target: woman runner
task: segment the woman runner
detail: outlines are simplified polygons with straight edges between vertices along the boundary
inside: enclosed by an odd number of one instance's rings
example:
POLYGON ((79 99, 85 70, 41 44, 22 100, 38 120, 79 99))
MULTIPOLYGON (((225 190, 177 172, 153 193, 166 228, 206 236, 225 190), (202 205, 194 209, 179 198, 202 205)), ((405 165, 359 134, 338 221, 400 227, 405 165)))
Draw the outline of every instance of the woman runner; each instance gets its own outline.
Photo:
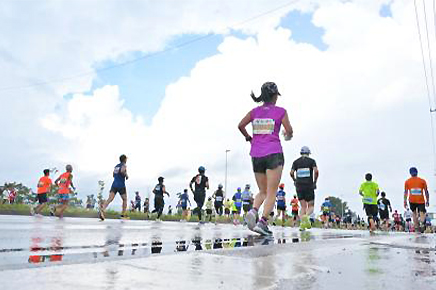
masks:
POLYGON ((284 136, 287 141, 291 139, 293 135, 293 130, 289 120, 288 115, 285 109, 275 105, 280 94, 275 83, 271 82, 267 82, 262 85, 261 91, 261 95, 257 98, 252 91, 251 96, 256 103, 262 102, 263 105, 253 109, 243 118, 238 126, 246 141, 251 143, 251 150, 250 154, 252 158, 253 170, 255 174, 255 178, 259 188, 259 194, 255 197, 253 209, 246 215, 246 222, 249 229, 254 231, 263 235, 271 235, 272 233, 268 228, 267 223, 269 215, 275 205, 276 193, 281 177, 284 164, 284 158, 279 136, 281 125, 284 125, 284 136), (253 138, 248 134, 246 127, 249 123, 252 123, 253 129, 253 138), (264 204, 263 213, 261 218, 257 223, 259 207, 264 204))

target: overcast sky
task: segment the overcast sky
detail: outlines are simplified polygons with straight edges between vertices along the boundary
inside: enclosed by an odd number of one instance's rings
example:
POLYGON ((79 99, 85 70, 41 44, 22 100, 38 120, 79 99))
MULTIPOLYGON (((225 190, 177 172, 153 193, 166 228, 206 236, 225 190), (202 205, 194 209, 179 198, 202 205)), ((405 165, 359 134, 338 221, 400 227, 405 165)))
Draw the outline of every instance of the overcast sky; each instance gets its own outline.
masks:
MULTIPOLYGON (((73 164, 75 183, 81 197, 97 192, 97 180, 104 180, 109 188, 112 178, 112 171, 120 154, 128 155, 128 191, 130 200, 137 189, 145 197, 161 175, 173 197, 167 203, 176 204, 175 194, 185 189, 200 165, 205 166, 213 189, 225 181, 225 149, 231 150, 228 155, 228 194, 250 182, 256 190, 249 154, 249 146, 237 129, 238 122, 255 105, 249 95, 252 89, 258 95, 264 81, 275 81, 282 95, 277 104, 287 109, 294 129, 294 139, 283 144, 286 162, 283 178, 288 194, 295 193, 289 175, 290 166, 304 144, 310 147, 321 171, 316 198, 317 208, 326 195, 341 196, 350 203, 352 209, 361 213, 361 201, 357 192, 366 172, 370 172, 398 209, 402 206, 403 187, 410 166, 417 166, 421 176, 428 180, 434 203, 434 159, 432 148, 429 108, 413 2, 409 0, 311 1, 252 0, 174 1, 1 1, 0 6, 0 108, 2 165, 0 169, 0 182, 18 181, 34 188, 44 168, 63 168, 68 163, 73 164), (116 66, 140 58, 135 62, 116 66)), ((426 0, 430 43, 434 50, 435 35, 431 2, 426 0)), ((422 30, 424 29, 422 0, 418 3, 422 30)))

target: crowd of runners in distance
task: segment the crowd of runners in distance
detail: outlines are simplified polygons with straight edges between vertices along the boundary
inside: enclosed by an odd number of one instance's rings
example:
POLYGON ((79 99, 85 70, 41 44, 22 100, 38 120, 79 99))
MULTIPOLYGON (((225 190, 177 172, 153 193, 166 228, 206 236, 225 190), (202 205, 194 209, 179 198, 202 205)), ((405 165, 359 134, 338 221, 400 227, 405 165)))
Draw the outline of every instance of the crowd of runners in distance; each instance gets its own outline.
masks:
MULTIPOLYGON (((288 218, 287 205, 292 209, 291 225, 298 225, 303 231, 311 228, 316 217, 314 213, 314 203, 319 173, 316 161, 310 157, 311 151, 307 146, 303 146, 300 151, 301 156, 293 162, 289 174, 294 184, 296 193, 289 204, 286 203, 285 185, 280 183, 285 162, 279 134, 282 126, 284 127, 282 134, 286 142, 293 138, 293 131, 286 110, 275 105, 280 94, 275 83, 267 82, 262 85, 260 97, 256 97, 252 91, 251 96, 254 101, 263 104, 251 110, 243 117, 238 126, 241 133, 251 145, 250 152, 253 170, 259 193, 254 196, 248 183, 244 189, 238 188, 231 198, 225 193, 221 184, 206 201, 206 192, 209 188, 209 179, 205 174, 206 170, 202 165, 198 169, 198 173, 190 180, 189 185, 196 207, 191 211, 191 202, 188 189, 184 189, 183 193, 178 194, 179 200, 176 210, 181 211, 182 221, 189 219, 191 214, 197 216, 200 223, 211 221, 213 215, 224 216, 232 219, 235 225, 239 223, 241 213, 243 222, 249 229, 262 235, 272 235, 269 225, 280 216, 283 226, 288 218), (246 125, 252 124, 252 136, 247 132, 246 125), (273 213, 276 207, 277 216, 273 213), (264 210, 260 211, 262 205, 264 210)), ((424 232, 426 223, 426 209, 429 205, 429 194, 426 182, 418 176, 418 170, 413 166, 410 170, 411 177, 405 182, 404 205, 406 212, 403 218, 396 210, 393 214, 394 226, 396 230, 403 230, 424 232)), ((379 185, 372 180, 372 175, 367 173, 359 191, 368 220, 369 229, 372 233, 378 227, 387 231, 393 226, 389 221, 389 213, 393 210, 383 191, 380 195, 379 185)), ((118 193, 122 201, 121 218, 127 218, 127 198, 126 181, 129 177, 127 173, 127 155, 121 155, 113 173, 114 179, 108 197, 99 207, 99 218, 104 221, 106 209, 118 193)), ((52 214, 61 217, 68 204, 70 188, 74 189, 71 165, 66 165, 66 171, 53 182, 58 185, 59 203, 52 214)), ((331 214, 332 205, 327 198, 321 206, 322 213, 321 218, 326 228, 335 223, 345 224, 347 228, 362 227, 363 219, 353 219, 350 212, 345 213, 343 217, 331 214)), ((163 213, 165 195, 170 196, 164 185, 164 177, 158 177, 158 184, 153 188, 155 209, 151 211, 160 219, 163 213)), ((45 170, 38 184, 38 199, 40 203, 34 213, 39 214, 47 202, 47 194, 50 189, 52 182, 49 176, 50 170, 45 170)), ((137 192, 130 208, 140 210, 141 198, 137 192)), ((149 213, 150 203, 147 197, 144 203, 144 212, 149 213)))

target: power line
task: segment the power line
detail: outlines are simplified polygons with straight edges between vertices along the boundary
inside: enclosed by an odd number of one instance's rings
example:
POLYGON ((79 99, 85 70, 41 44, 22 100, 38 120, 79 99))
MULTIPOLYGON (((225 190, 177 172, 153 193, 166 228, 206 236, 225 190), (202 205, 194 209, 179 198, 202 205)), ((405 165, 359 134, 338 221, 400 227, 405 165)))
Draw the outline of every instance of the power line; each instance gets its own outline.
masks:
MULTIPOLYGON (((434 127, 433 114, 436 110, 432 108, 431 95, 428 83, 428 77, 425 58, 423 45, 422 40, 421 30, 419 22, 419 16, 417 7, 416 0, 414 0, 414 4, 418 35, 420 44, 422 59, 423 66, 425 79, 427 93, 430 112, 430 123, 431 127, 432 145, 433 155, 434 169, 436 173, 436 151, 435 138, 434 127)), ((427 38, 429 42, 428 36, 427 32, 427 38)), ((428 44, 428 48, 430 49, 430 47, 428 44)), ((434 91, 434 87, 433 85, 433 89, 434 91)), ((425 19, 426 21, 426 16, 425 19)), ((436 21, 435 24, 436 26, 436 21)), ((426 25, 427 27, 427 22, 426 25)), ((430 51, 429 54, 430 56, 430 51)))
POLYGON ((425 25, 427 41, 427 45, 429 58, 429 63, 431 80, 432 84, 433 96, 434 100, 436 100, 436 92, 435 87, 433 70, 432 59, 430 44, 430 40, 428 30, 428 25, 426 9, 425 0, 423 0, 423 8, 425 25))
MULTIPOLYGON (((48 80, 25 85, 21 85, 5 87, 1 87, 0 91, 6 91, 30 88, 48 85, 50 84, 61 83, 80 78, 111 70, 128 65, 166 53, 173 50, 182 48, 197 42, 199 42, 217 35, 212 33, 208 33, 208 34, 186 41, 174 46, 169 47, 163 50, 152 53, 147 54, 127 61, 112 65, 102 68, 89 71, 66 77, 48 80)), ((275 8, 264 12, 242 21, 234 24, 225 28, 230 29, 235 29, 235 28, 256 20, 270 14, 285 8, 294 4, 302 0, 294 0, 275 8)))

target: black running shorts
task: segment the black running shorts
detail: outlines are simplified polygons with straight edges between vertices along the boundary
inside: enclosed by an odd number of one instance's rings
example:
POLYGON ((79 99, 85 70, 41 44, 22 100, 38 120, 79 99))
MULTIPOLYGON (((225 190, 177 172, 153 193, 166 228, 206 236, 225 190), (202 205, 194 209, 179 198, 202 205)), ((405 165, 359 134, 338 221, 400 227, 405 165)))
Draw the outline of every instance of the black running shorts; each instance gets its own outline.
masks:
POLYGON ((243 207, 244 212, 246 212, 250 211, 252 207, 251 204, 244 204, 243 207))
POLYGON ((418 213, 426 213, 426 211, 425 204, 410 203, 409 206, 410 204, 410 209, 412 212, 416 212, 417 209, 418 211, 418 213))
POLYGON ((46 203, 48 201, 47 197, 47 193, 40 193, 42 194, 37 194, 37 197, 39 204, 46 203))
POLYGON ((113 192, 115 194, 119 193, 121 196, 127 194, 126 189, 126 187, 119 188, 117 187, 112 187, 110 190, 110 192, 113 192))
POLYGON ((286 205, 279 205, 278 203, 277 208, 277 210, 286 211, 286 205))
POLYGON ((303 200, 307 202, 314 201, 314 199, 315 199, 313 186, 300 186, 296 188, 297 195, 299 200, 303 200))
POLYGON ((266 170, 273 170, 280 166, 284 166, 284 157, 283 153, 276 153, 261 157, 252 157, 253 172, 258 173, 266 173, 266 170))
POLYGON ((364 204, 364 208, 367 216, 372 218, 377 217, 378 213, 378 208, 377 204, 364 204))
POLYGON ((212 215, 212 209, 206 209, 206 214, 208 215, 212 215))
POLYGON ((388 220, 389 218, 389 211, 387 210, 385 211, 379 211, 380 219, 383 220, 388 220))

